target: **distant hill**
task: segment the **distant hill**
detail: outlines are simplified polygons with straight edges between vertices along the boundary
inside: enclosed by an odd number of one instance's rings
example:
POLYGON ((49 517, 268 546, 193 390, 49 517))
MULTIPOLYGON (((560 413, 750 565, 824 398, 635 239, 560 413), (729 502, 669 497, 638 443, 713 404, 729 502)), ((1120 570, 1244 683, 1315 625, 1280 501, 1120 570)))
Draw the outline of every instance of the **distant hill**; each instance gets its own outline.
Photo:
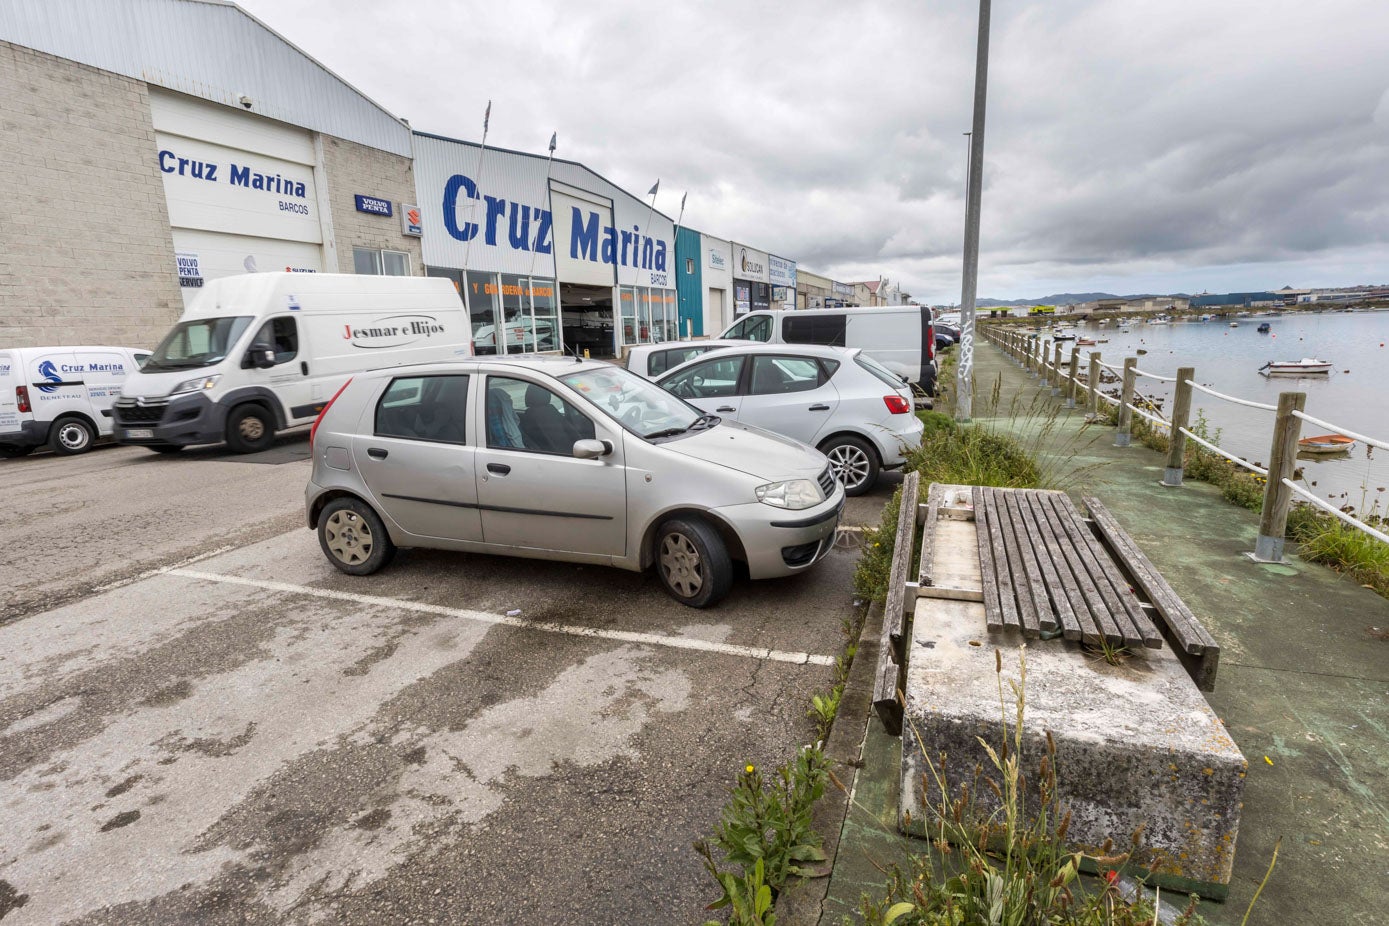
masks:
POLYGON ((1108 293, 1095 293, 1064 293, 1054 294, 1036 299, 1021 299, 1009 301, 990 299, 978 299, 975 304, 980 307, 1012 307, 1038 305, 1063 305, 1109 298, 1120 298, 1108 293))

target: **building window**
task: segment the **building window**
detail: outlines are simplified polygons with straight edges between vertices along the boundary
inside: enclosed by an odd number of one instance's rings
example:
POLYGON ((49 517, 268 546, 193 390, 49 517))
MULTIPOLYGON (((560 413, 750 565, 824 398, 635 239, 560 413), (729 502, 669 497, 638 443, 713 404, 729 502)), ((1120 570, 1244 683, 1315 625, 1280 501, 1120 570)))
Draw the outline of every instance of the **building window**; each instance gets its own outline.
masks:
POLYGON ((686 258, 686 271, 687 275, 692 275, 694 272, 694 260, 691 258, 686 258))
POLYGON ((358 274, 373 275, 389 275, 406 276, 411 275, 409 253, 382 249, 359 248, 353 247, 354 272, 358 274))

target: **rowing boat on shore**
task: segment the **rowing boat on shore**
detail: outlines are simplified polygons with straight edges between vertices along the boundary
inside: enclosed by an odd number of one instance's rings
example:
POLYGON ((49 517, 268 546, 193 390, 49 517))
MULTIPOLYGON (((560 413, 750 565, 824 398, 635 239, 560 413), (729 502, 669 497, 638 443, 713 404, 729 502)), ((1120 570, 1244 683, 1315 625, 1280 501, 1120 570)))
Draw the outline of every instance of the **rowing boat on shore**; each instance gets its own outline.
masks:
POLYGON ((1348 452, 1354 449, 1357 441, 1347 436, 1338 434, 1328 434, 1302 438, 1298 442, 1298 452, 1317 454, 1327 454, 1348 452))

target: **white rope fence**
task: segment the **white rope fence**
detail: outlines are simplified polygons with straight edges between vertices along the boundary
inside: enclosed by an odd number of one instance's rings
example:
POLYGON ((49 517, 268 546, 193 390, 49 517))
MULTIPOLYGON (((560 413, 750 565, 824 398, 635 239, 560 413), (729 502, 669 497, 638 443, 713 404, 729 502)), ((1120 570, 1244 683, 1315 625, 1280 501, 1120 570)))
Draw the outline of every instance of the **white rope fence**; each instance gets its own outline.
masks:
POLYGON ((1145 371, 1136 367, 1135 368, 1135 373, 1142 376, 1165 382, 1176 383, 1176 376, 1168 377, 1145 371))
POLYGON ((1379 448, 1389 450, 1389 442, 1382 441, 1359 434, 1313 417, 1299 411, 1292 411, 1294 416, 1304 421, 1320 426, 1338 434, 1358 440, 1379 448))
POLYGON ((1268 477, 1268 470, 1264 469, 1232 455, 1185 428, 1179 428, 1180 432, 1185 436, 1232 463, 1242 467, 1264 477, 1268 477))
POLYGON ((1389 536, 1384 533, 1349 515, 1287 479, 1282 479, 1282 484, 1307 501, 1353 527, 1385 543, 1389 543, 1389 536))
POLYGON ((1197 390, 1217 398, 1236 404, 1268 411, 1277 411, 1277 406, 1272 404, 1260 403, 1223 394, 1187 379, 1184 383, 1197 390))

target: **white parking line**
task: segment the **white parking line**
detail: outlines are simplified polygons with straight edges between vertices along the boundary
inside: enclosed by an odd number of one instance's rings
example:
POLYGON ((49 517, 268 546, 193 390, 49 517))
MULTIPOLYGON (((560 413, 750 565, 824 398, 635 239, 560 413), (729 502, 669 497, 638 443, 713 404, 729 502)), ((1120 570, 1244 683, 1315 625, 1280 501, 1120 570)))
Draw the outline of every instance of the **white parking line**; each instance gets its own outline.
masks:
POLYGON ((832 666, 835 659, 830 656, 783 651, 718 643, 698 639, 656 634, 601 629, 539 621, 424 603, 291 584, 173 567, 159 573, 212 582, 257 588, 265 590, 452 617, 485 623, 582 637, 597 638, 787 663, 832 666))

